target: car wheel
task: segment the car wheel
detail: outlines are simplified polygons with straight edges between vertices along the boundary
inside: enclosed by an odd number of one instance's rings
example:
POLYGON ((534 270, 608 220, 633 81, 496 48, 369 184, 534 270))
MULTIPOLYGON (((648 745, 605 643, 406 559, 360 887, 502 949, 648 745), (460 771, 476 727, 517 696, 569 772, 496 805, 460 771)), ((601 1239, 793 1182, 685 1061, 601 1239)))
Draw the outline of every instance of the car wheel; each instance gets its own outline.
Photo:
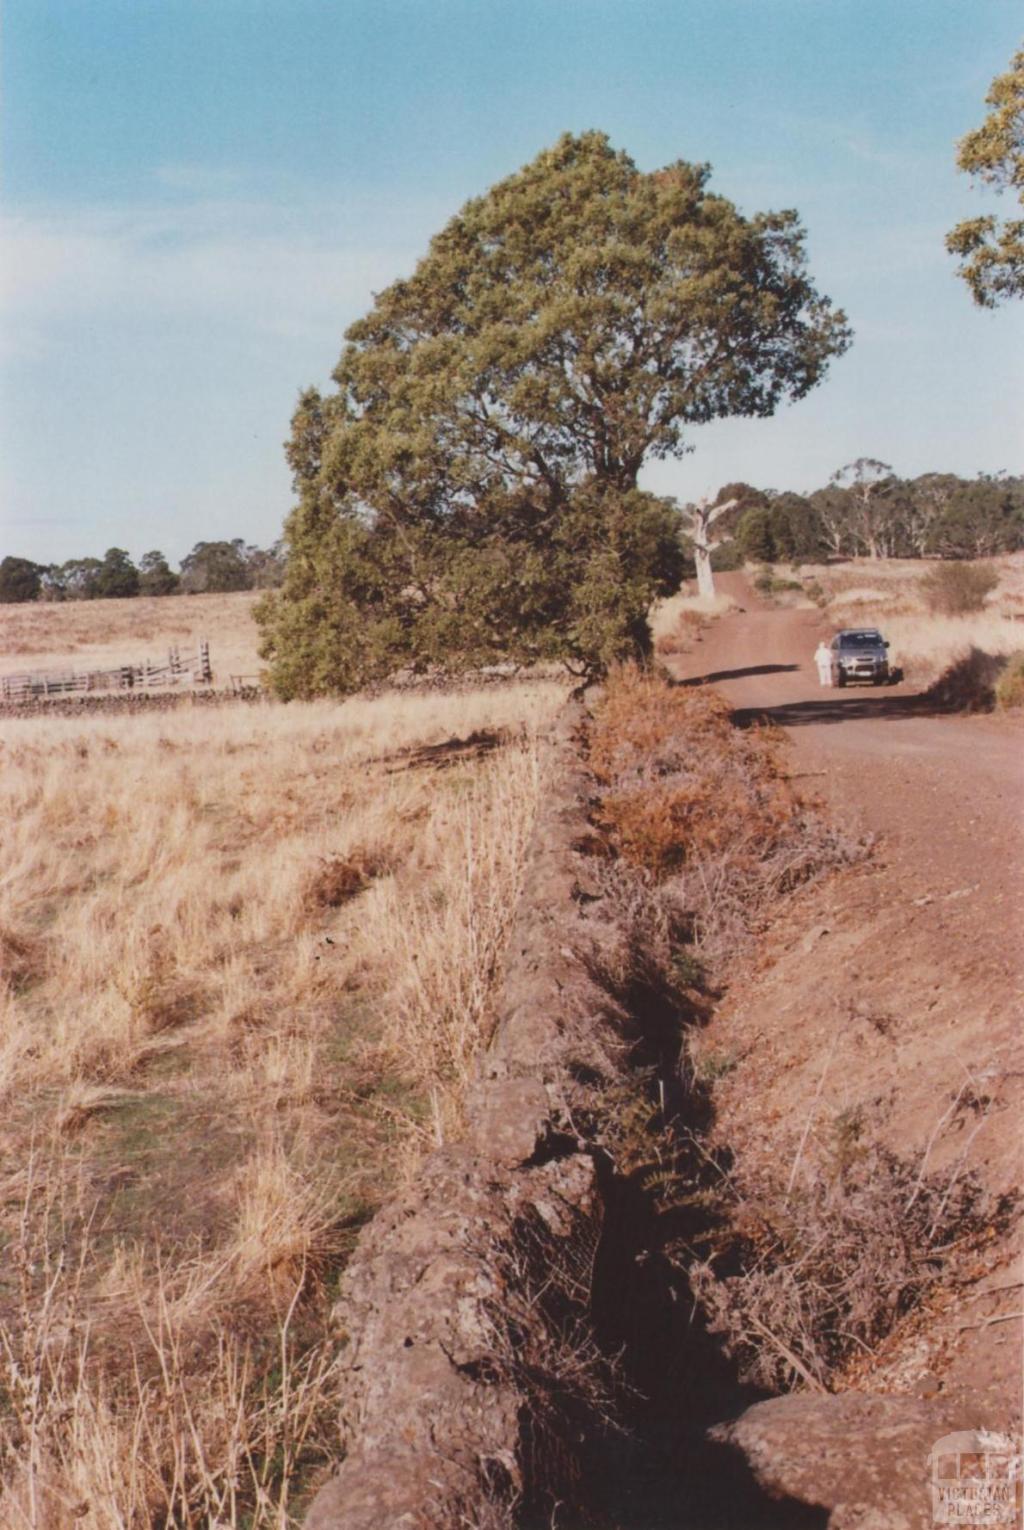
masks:
POLYGON ((837 687, 842 688, 847 684, 847 679, 845 675, 841 670, 837 674, 836 683, 837 687))

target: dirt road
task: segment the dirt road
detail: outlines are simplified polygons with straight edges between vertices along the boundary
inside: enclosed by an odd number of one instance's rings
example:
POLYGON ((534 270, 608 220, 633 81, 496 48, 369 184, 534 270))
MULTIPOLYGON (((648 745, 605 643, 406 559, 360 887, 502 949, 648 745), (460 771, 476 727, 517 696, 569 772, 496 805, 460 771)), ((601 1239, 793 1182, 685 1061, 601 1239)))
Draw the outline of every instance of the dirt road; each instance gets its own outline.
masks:
POLYGON ((811 655, 825 628, 818 612, 778 608, 757 599, 743 575, 719 575, 720 587, 740 601, 746 610, 715 623, 694 652, 676 664, 679 677, 704 677, 745 717, 767 716, 785 728, 796 748, 796 772, 819 775, 820 789, 844 817, 885 838, 888 853, 902 859, 911 897, 925 890, 937 896, 969 885, 979 893, 969 908, 983 916, 971 926, 1006 948, 1019 940, 1019 926, 1001 921, 1000 903, 1024 892, 1024 729, 1019 722, 985 716, 963 717, 929 714, 928 702, 910 686, 820 688, 811 655))
MULTIPOLYGON (((851 1111, 896 1152, 952 1179, 976 1171, 996 1197, 1019 1185, 1024 1057, 1021 1043, 1024 731, 1019 719, 941 715, 910 687, 821 689, 811 657, 824 628, 818 612, 781 608, 758 599, 741 575, 725 575, 718 584, 746 608, 718 620, 673 668, 681 683, 711 683, 733 704, 741 722, 766 718, 781 724, 792 744, 791 772, 803 795, 821 798, 831 816, 875 843, 862 867, 796 896, 767 934, 756 964, 739 977, 709 1031, 707 1044, 741 1061, 716 1096, 720 1132, 739 1150, 784 1153, 810 1116, 812 1140, 851 1111)), ((1015 1252, 1010 1240, 998 1239, 945 1308, 902 1324, 889 1346, 865 1365, 863 1386, 923 1396, 943 1394, 973 1423, 1007 1427, 1019 1394, 1021 1271, 1007 1271, 1015 1252)))

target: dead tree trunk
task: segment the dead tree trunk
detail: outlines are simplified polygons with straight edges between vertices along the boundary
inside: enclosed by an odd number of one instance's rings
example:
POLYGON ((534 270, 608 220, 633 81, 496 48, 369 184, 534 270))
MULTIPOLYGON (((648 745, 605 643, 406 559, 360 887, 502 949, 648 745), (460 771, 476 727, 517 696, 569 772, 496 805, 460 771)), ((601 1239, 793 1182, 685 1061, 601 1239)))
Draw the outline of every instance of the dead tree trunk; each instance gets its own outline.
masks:
POLYGON ((734 498, 720 504, 714 504, 708 497, 686 506, 683 512, 685 525, 692 542, 698 589, 698 593, 703 596, 713 597, 715 592, 711 555, 725 538, 713 536, 713 528, 726 513, 734 509, 739 502, 734 498))

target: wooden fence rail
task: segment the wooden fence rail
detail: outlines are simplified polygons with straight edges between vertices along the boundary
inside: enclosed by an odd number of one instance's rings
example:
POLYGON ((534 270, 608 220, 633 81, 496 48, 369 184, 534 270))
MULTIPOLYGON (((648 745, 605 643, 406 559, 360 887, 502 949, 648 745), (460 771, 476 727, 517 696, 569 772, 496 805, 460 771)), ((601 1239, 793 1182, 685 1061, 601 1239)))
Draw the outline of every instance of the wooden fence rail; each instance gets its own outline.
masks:
POLYGON ((211 684, 213 679, 208 640, 202 639, 194 652, 182 655, 177 647, 169 648, 166 663, 158 664, 147 659, 135 664, 124 664, 109 669, 37 671, 0 675, 0 700, 13 701, 60 694, 192 684, 211 684))

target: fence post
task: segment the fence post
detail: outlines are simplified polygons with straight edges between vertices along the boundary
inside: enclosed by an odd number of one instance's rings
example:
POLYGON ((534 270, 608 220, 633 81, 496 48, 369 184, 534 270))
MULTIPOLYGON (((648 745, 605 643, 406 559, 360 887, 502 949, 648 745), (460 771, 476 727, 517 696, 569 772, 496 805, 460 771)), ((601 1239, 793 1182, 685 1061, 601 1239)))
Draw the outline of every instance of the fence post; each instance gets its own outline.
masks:
POLYGON ((200 678, 203 683, 210 683, 212 679, 212 674, 209 651, 209 640, 204 638, 199 641, 200 678))

